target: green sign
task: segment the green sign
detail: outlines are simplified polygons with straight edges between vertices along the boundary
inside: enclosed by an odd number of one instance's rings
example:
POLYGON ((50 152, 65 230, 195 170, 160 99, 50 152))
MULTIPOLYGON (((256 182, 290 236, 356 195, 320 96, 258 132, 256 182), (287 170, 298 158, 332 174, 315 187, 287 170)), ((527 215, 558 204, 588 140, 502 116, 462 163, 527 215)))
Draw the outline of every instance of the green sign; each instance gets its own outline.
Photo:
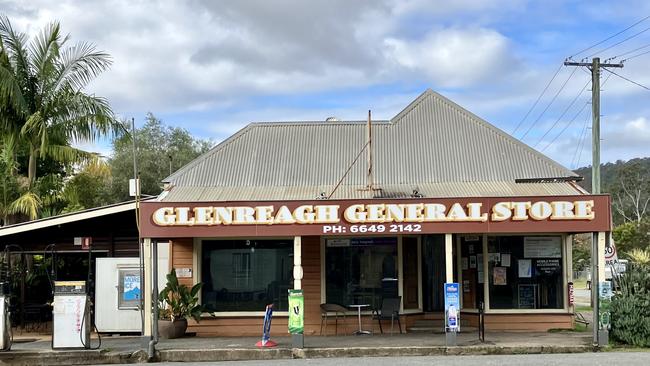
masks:
POLYGON ((599 283, 599 300, 600 298, 599 307, 599 329, 610 329, 610 321, 611 316, 610 312, 612 293, 611 282, 607 281, 604 281, 599 283))
POLYGON ((303 334, 304 328, 304 296, 302 290, 289 290, 288 301, 289 310, 288 327, 289 333, 294 334, 303 334))

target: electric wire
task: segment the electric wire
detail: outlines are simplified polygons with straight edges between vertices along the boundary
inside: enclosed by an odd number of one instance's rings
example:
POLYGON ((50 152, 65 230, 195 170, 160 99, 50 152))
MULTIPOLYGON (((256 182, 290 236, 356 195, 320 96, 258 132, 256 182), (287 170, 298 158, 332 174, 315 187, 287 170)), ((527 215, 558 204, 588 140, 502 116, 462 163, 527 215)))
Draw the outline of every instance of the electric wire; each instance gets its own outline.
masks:
POLYGON ((523 140, 537 123, 538 122, 540 121, 543 116, 553 103, 562 91, 573 76, 578 68, 574 68, 567 79, 564 82, 555 94, 551 100, 544 109, 534 122, 533 122, 523 135, 519 139, 519 140, 523 140))
MULTIPOLYGON (((543 140, 557 125, 562 119, 564 116, 575 103, 585 90, 589 84, 591 80, 588 80, 577 95, 576 96, 569 104, 549 129, 545 132, 534 146, 536 148, 543 140)), ((577 116, 573 118, 575 119, 577 116)), ((582 110, 581 108, 580 113, 582 110)))
POLYGON ((578 168, 580 156, 581 155, 583 146, 585 142, 587 128, 588 130, 589 115, 587 115, 580 136, 578 144, 574 153, 574 155, 572 159, 572 164, 574 168, 574 169, 578 168))
POLYGON ((632 35, 632 36, 626 38, 616 43, 598 51, 588 56, 587 58, 590 58, 596 55, 608 50, 621 44, 642 34, 650 30, 650 26, 641 31, 632 35))
MULTIPOLYGON (((621 57, 635 52, 646 48, 650 47, 650 44, 647 44, 643 46, 637 48, 623 53, 612 57, 607 60, 613 60, 621 57)), ((649 50, 648 52, 650 52, 649 50)))
POLYGON ((555 79, 559 73, 562 68, 563 64, 560 64, 558 68, 541 93, 522 119, 517 125, 515 129, 512 131, 511 135, 514 135, 536 106, 546 92, 549 87, 551 84, 555 79))
POLYGON ((635 55, 631 56, 625 59, 621 60, 621 63, 623 63, 627 61, 643 55, 650 53, 650 51, 648 51, 635 55))
POLYGON ((613 38, 623 33, 637 25, 650 18, 650 15, 649 15, 631 25, 624 29, 610 36, 605 39, 594 44, 580 51, 569 57, 569 59, 571 59, 576 56, 593 48, 608 41, 613 38))
POLYGON ((543 152, 549 148, 564 132, 568 129, 577 118, 585 109, 588 104, 589 106, 589 102, 587 100, 580 109, 574 116, 565 126, 560 132, 560 133, 553 138, 542 150, 541 148, 541 152, 543 152))
POLYGON ((646 86, 632 80, 606 68, 602 68, 606 71, 620 78, 625 80, 642 88, 650 91, 650 88, 646 86))
MULTIPOLYGON (((579 136, 578 144, 574 153, 572 160, 572 165, 574 169, 578 167, 583 147, 584 147, 586 136, 586 132, 588 128, 589 114, 587 114, 582 130, 579 136)), ((605 79, 601 85, 601 88, 605 86, 605 85, 611 77, 611 73, 605 79)))

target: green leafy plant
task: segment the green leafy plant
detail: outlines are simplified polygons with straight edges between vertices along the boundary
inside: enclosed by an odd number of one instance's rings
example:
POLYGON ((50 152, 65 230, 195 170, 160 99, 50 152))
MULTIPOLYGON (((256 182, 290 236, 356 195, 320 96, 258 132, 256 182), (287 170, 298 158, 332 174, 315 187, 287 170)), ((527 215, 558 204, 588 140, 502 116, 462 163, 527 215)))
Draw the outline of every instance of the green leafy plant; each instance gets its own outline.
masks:
POLYGON ((179 283, 175 269, 172 268, 171 272, 166 275, 167 282, 166 286, 159 294, 158 311, 159 309, 159 319, 164 320, 171 320, 192 318, 199 323, 201 316, 204 311, 204 307, 199 304, 199 299, 198 295, 203 283, 196 283, 191 289, 186 286, 179 283))
MULTIPOLYGON (((612 335, 617 341, 635 346, 646 347, 650 347, 650 264, 646 261, 641 260, 636 262, 632 262, 627 271, 624 275, 620 275, 615 277, 620 289, 614 296, 611 303, 611 315, 612 335)), ((648 259, 649 255, 646 250, 645 253, 638 252, 631 256, 632 258, 637 257, 637 259, 648 259)))

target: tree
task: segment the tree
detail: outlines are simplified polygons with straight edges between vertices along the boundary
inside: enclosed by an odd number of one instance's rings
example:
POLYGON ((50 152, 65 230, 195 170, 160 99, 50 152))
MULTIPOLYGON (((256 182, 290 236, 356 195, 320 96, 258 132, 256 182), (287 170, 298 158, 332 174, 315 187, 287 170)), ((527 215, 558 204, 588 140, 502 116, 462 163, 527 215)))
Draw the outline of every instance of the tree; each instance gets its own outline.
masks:
POLYGON ((646 217, 641 222, 628 222, 615 227, 612 233, 617 249, 618 253, 629 253, 636 249, 643 250, 650 249, 650 217, 646 217))
POLYGON ((619 171, 617 182, 609 190, 612 194, 614 208, 617 214, 623 218, 624 222, 633 222, 640 223, 647 215, 650 208, 650 167, 638 161, 630 161, 625 168, 619 171))
MULTIPOLYGON (((172 172, 178 169, 209 149, 212 142, 193 138, 186 129, 167 127, 151 113, 147 113, 145 125, 141 128, 136 130, 137 161, 141 185, 141 193, 147 195, 157 195, 162 191, 161 181, 172 172)), ((117 202, 130 199, 128 192, 128 180, 133 178, 133 160, 132 141, 130 135, 125 135, 113 141, 113 155, 109 160, 112 178, 112 199, 117 202)))
POLYGON ((108 102, 103 98, 84 93, 83 89, 97 76, 112 64, 109 55, 96 49, 94 45, 81 42, 66 48, 70 35, 62 35, 59 22, 52 23, 28 43, 26 35, 15 31, 7 17, 0 15, 0 104, 2 134, 11 136, 25 145, 28 151, 27 175, 29 188, 33 187, 37 179, 37 167, 39 160, 47 158, 67 164, 88 162, 99 158, 96 154, 72 147, 73 142, 93 141, 100 136, 122 133, 124 129, 114 116, 108 102))

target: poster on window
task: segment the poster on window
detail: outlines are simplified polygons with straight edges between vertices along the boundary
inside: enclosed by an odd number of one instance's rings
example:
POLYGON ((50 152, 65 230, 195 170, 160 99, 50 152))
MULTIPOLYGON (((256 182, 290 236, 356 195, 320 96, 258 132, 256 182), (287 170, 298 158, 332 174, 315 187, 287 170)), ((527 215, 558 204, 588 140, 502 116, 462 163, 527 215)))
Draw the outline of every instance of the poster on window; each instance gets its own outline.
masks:
POLYGON ((494 267, 493 270, 493 284, 496 285, 507 285, 507 272, 505 267, 494 267))
POLYGON ((550 237, 524 237, 524 258, 562 258, 561 241, 561 237, 552 236, 550 237))
POLYGON ((521 278, 531 278, 532 276, 531 260, 529 259, 521 259, 517 261, 518 263, 518 277, 521 278))
POLYGON ((477 260, 476 256, 470 256, 469 259, 469 268, 475 269, 477 266, 477 260))
POLYGON ((466 257, 462 257, 461 262, 462 271, 463 270, 467 270, 469 266, 468 265, 468 258, 466 257))

